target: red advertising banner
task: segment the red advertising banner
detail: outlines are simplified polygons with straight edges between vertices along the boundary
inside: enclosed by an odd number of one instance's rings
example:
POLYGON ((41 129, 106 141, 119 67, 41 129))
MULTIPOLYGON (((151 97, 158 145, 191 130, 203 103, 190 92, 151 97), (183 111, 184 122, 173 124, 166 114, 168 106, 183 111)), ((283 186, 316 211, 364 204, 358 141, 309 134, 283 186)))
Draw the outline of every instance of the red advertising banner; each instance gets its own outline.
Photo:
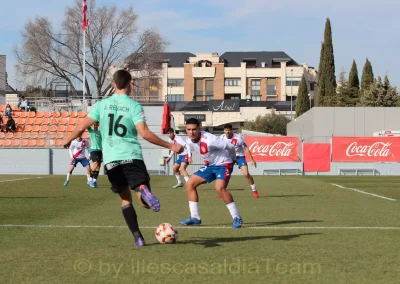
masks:
POLYGON ((245 136, 244 139, 253 157, 256 162, 299 162, 299 141, 298 137, 276 136, 245 136))
POLYGON ((332 161, 335 162, 400 162, 400 137, 332 137, 332 161))
POLYGON ((304 172, 330 172, 330 164, 331 145, 328 143, 303 143, 303 168, 304 172))

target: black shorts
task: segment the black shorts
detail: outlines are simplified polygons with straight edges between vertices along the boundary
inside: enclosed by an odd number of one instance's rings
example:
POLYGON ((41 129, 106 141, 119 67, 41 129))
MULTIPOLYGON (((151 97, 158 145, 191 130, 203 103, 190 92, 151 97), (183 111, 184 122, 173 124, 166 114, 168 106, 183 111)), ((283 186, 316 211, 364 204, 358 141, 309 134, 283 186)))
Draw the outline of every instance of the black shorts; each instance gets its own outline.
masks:
POLYGON ((150 190, 150 177, 147 171, 146 165, 144 164, 143 160, 127 160, 125 161, 118 161, 109 163, 104 167, 108 170, 106 172, 109 180, 112 186, 111 189, 114 193, 121 193, 128 185, 132 190, 139 191, 139 186, 143 184, 147 186, 150 190))
POLYGON ((101 150, 98 150, 90 152, 90 157, 92 161, 93 162, 97 162, 101 163, 103 158, 102 152, 101 150))

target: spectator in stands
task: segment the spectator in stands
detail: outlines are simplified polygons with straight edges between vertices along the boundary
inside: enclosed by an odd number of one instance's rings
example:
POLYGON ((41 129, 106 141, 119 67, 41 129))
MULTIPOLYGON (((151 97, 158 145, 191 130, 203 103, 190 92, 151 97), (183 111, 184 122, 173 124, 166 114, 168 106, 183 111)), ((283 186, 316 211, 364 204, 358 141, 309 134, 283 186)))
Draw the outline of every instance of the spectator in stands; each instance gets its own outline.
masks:
POLYGON ((12 115, 10 115, 9 114, 8 119, 6 126, 6 132, 8 133, 10 131, 13 133, 15 133, 16 129, 16 124, 13 118, 12 119, 12 115))
POLYGON ((21 110, 29 111, 30 105, 28 98, 27 100, 23 95, 21 99, 22 100, 18 103, 18 107, 19 106, 21 110))
POLYGON ((11 104, 7 104, 4 112, 4 116, 8 117, 8 116, 12 115, 12 109, 10 105, 11 104))
POLYGON ((3 118, 0 114, 0 132, 3 132, 3 126, 2 128, 3 124, 3 118))

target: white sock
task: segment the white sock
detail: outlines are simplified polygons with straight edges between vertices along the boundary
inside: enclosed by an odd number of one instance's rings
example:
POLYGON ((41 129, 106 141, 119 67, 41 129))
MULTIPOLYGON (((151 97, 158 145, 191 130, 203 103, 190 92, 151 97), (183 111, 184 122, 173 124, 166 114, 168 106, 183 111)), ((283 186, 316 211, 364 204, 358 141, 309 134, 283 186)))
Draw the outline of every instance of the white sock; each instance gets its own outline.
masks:
POLYGON ((256 191, 256 185, 254 183, 252 186, 251 184, 251 189, 254 191, 256 191))
POLYGON ((71 174, 68 173, 67 175, 67 179, 65 180, 69 181, 70 179, 71 174))
POLYGON ((87 181, 90 182, 91 180, 91 178, 89 174, 87 174, 87 181))
POLYGON ((180 175, 175 175, 178 182, 180 185, 182 182, 182 180, 180 175))
POLYGON ((200 220, 199 209, 198 202, 195 202, 189 201, 189 205, 191 216, 192 217, 200 220))
POLYGON ((239 217, 240 217, 238 210, 236 206, 235 202, 232 202, 226 205, 232 217, 232 218, 239 217))
POLYGON ((97 179, 93 178, 92 179, 93 182, 97 182, 97 179))
POLYGON ((185 182, 189 182, 188 181, 190 177, 188 176, 184 176, 185 182))

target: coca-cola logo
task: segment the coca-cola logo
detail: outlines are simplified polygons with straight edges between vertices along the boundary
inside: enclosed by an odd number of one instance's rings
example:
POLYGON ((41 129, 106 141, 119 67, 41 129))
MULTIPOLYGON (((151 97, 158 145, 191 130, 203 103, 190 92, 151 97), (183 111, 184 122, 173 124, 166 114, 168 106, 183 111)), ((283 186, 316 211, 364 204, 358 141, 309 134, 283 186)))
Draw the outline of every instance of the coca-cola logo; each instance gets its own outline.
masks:
POLYGON ((253 156, 270 156, 283 157, 287 157, 291 156, 294 144, 295 143, 289 142, 277 142, 272 145, 266 145, 260 144, 256 141, 256 142, 252 143, 249 148, 253 156))
POLYGON ((379 157, 387 157, 392 154, 391 153, 389 147, 389 146, 393 144, 389 142, 386 143, 382 142, 376 142, 371 145, 358 145, 357 142, 353 142, 347 147, 346 151, 346 155, 350 157, 354 156, 358 156, 379 157))

